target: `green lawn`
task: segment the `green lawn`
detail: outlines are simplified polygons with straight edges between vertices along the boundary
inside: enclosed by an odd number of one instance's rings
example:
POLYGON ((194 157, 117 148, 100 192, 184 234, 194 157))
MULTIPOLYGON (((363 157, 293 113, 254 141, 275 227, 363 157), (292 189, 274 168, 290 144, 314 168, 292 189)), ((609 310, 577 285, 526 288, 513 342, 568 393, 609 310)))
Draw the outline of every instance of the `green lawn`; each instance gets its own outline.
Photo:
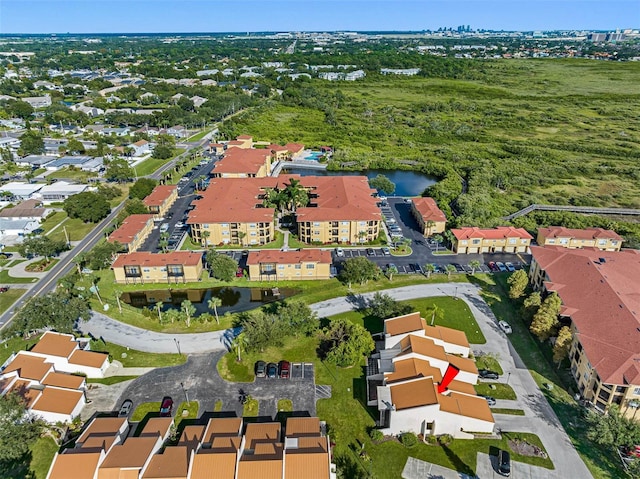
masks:
POLYGON ((48 234, 51 239, 62 241, 66 241, 66 237, 64 231, 66 229, 70 241, 80 241, 95 228, 96 224, 92 223, 85 223, 79 219, 75 218, 68 218, 62 222, 61 226, 48 234))
POLYGON ((259 413, 259 404, 258 400, 249 396, 246 402, 243 406, 243 417, 257 417, 259 413))
POLYGON ((99 378, 87 378, 87 383, 96 383, 106 385, 111 385, 130 380, 137 378, 139 376, 109 376, 111 377, 99 378))
POLYGON ((293 410, 293 404, 291 400, 289 399, 279 399, 277 403, 277 411, 280 412, 292 412, 293 410))
POLYGON ((0 272, 0 283, 11 284, 25 284, 37 282, 39 278, 22 278, 14 277, 10 276, 7 270, 3 269, 0 272))
POLYGON ((211 129, 206 129, 194 135, 187 140, 188 141, 198 141, 203 139, 205 135, 206 135, 212 131, 211 129))
POLYGON ((502 414, 509 415, 524 416, 525 414, 524 410, 520 409, 502 408, 491 408, 492 413, 495 414, 502 414))
POLYGON ((151 417, 158 417, 161 405, 161 402, 146 402, 138 405, 135 410, 131 416, 130 421, 133 422, 139 422, 146 418, 148 414, 151 417))
POLYGON ((175 410, 175 414, 174 421, 178 428, 182 421, 187 421, 196 419, 198 417, 199 407, 199 403, 196 401, 191 401, 189 402, 181 402, 175 410), (182 411, 186 411, 187 413, 185 416, 182 411))
POLYGON ((477 394, 494 397, 496 399, 514 400, 517 398, 515 392, 511 386, 507 384, 499 383, 484 383, 484 382, 476 385, 475 387, 477 394))
POLYGON ((478 369, 487 369, 496 372, 500 375, 504 373, 498 361, 493 357, 489 355, 482 355, 476 357, 476 365, 478 369))
POLYGON ((9 287, 9 290, 4 293, 0 293, 0 314, 4 313, 7 310, 27 291, 26 289, 16 288, 9 287))
POLYGON ((109 353, 112 359, 121 362, 124 367, 166 367, 179 365, 186 362, 186 356, 177 354, 169 354, 151 353, 139 351, 111 343, 105 343, 100 340, 91 340, 91 350, 101 352, 105 352, 109 353))
POLYGON ((62 222, 67 218, 67 213, 63 211, 55 211, 54 213, 48 216, 45 220, 40 226, 45 232, 47 235, 51 230, 62 222))
POLYGON ((55 441, 49 437, 40 437, 31 448, 32 457, 30 465, 30 472, 34 474, 35 478, 33 479, 46 479, 50 467, 53 459, 59 448, 55 441))
POLYGON ((155 172, 156 170, 170 161, 170 159, 164 160, 150 157, 137 165, 135 168, 138 176, 140 177, 149 175, 155 172))
POLYGON ((521 358, 530 370, 533 377, 559 418, 566 432, 595 479, 622 479, 627 477, 613 453, 598 446, 587 439, 587 426, 582 418, 584 411, 575 400, 573 386, 566 371, 558 370, 556 365, 551 361, 551 351, 543 349, 530 333, 519 312, 519 308, 508 298, 506 280, 504 276, 485 276, 473 278, 483 289, 482 295, 492 309, 498 320, 505 320, 513 327, 513 333, 508 337, 521 358), (554 385, 552 391, 543 385, 550 383, 554 385))
POLYGON ((86 181, 90 178, 94 178, 98 176, 96 173, 92 172, 85 171, 77 169, 69 169, 68 167, 48 174, 46 178, 57 179, 68 179, 76 181, 81 183, 86 181))

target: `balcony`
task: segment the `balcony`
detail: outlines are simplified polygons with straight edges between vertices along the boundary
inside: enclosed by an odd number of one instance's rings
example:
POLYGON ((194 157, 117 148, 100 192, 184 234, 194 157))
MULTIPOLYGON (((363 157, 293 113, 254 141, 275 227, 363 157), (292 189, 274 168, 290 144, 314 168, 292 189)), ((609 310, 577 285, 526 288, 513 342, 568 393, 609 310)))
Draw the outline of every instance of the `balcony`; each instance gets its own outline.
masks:
POLYGON ((183 277, 184 275, 184 270, 182 266, 183 265, 167 265, 167 276, 170 277, 183 277))
POLYGON ((142 272, 140 268, 132 268, 124 267, 125 277, 130 278, 139 278, 142 276, 142 272))

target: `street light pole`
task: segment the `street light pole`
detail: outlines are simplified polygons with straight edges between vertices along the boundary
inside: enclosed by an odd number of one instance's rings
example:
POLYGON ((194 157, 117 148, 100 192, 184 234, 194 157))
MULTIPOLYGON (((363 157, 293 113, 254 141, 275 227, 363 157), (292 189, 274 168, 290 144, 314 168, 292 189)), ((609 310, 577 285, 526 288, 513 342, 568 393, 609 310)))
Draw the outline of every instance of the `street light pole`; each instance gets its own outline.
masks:
POLYGON ((188 395, 187 393, 187 389, 184 388, 184 384, 181 382, 180 384, 182 389, 185 396, 185 399, 186 403, 189 403, 188 395))
POLYGON ((181 354, 180 346, 179 341, 175 338, 174 337, 174 341, 177 347, 178 353, 179 354, 181 354))
POLYGON ((511 372, 508 372, 508 377, 506 382, 507 386, 509 384, 510 376, 511 376, 511 372))

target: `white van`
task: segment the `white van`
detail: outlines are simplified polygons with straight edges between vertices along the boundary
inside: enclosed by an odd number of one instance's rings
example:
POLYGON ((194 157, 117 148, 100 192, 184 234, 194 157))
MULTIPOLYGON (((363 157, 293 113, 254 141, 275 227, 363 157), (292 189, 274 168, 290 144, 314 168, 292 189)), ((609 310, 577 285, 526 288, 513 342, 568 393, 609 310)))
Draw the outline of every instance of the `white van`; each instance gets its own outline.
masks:
POLYGON ((160 232, 163 233, 167 232, 169 228, 169 223, 163 223, 160 227, 160 232))

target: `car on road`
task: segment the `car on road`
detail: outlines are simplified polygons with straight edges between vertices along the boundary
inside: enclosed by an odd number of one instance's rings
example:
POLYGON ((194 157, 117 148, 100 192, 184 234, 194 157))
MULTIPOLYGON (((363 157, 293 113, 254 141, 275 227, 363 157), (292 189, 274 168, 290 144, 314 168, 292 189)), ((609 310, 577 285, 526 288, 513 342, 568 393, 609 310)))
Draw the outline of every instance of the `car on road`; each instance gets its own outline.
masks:
POLYGON ((172 398, 168 396, 165 396, 162 401, 161 403, 160 412, 160 416, 163 417, 171 417, 172 414, 173 402, 172 398))
POLYGON ((511 468, 511 461, 509 452, 503 450, 499 450, 498 459, 498 473, 503 476, 508 477, 510 476, 511 468))
POLYGON ((495 262, 492 261, 488 263, 488 265, 489 269, 493 272, 495 272, 499 271, 499 270, 495 262))
POLYGON ((163 223, 160 227, 159 229, 161 233, 167 232, 169 229, 169 223, 163 223))
POLYGON ((336 256, 339 257, 344 257, 344 249, 339 247, 335 249, 336 256))
POLYGON ((500 320, 498 323, 499 326, 502 331, 506 334, 510 334, 512 333, 512 329, 510 325, 505 321, 504 320, 500 320))
POLYGON ((499 378, 499 374, 496 372, 490 370, 484 369, 479 369, 478 372, 480 378, 485 379, 491 379, 496 380, 499 378))
POLYGON ((490 396, 484 395, 477 395, 480 397, 484 398, 487 402, 489 406, 495 406, 496 404, 496 399, 490 396))
POLYGON ((269 363, 267 366, 267 377, 270 378, 276 378, 278 373, 278 366, 274 363, 269 363))
POLYGON ((266 376, 266 364, 264 361, 260 360, 258 362, 257 360, 255 367, 255 371, 256 377, 263 378, 266 376))
POLYGON ((131 400, 127 399, 122 404, 118 414, 119 417, 123 417, 128 416, 131 410, 133 404, 131 400))
POLYGON ((514 272, 515 270, 515 269, 514 265, 510 262, 505 262, 505 266, 508 272, 514 272))
POLYGON ((504 263, 500 262, 496 262, 496 265, 499 271, 502 272, 506 272, 507 270, 507 269, 504 263))
POLYGON ((279 377, 282 379, 289 379, 290 377, 290 364, 287 360, 284 360, 280 361, 278 366, 279 370, 279 377))
POLYGON ((391 253, 389 248, 387 247, 382 247, 381 250, 383 255, 385 256, 389 256, 391 253))
POLYGON ((367 248, 366 251, 366 255, 369 256, 375 256, 375 252, 373 248, 367 248))

